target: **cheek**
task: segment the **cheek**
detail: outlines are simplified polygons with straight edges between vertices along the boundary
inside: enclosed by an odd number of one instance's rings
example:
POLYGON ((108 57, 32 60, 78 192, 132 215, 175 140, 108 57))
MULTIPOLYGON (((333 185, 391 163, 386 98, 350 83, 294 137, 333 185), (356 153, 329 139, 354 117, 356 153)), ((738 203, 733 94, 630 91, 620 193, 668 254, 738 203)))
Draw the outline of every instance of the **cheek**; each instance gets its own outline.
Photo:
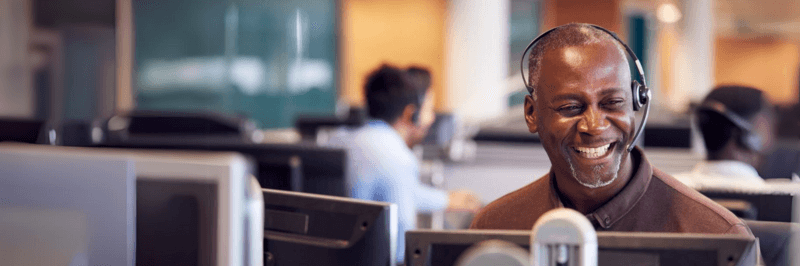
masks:
POLYGON ((637 119, 632 111, 631 111, 617 115, 609 115, 608 119, 611 121, 612 125, 617 128, 625 134, 628 134, 631 139, 635 133, 638 127, 637 119))
POLYGON ((542 138, 543 146, 552 146, 553 149, 556 149, 568 139, 574 137, 577 131, 577 123, 580 119, 580 117, 575 117, 567 118, 558 116, 555 114, 550 114, 548 119, 540 120, 541 122, 539 126, 540 138, 542 138))

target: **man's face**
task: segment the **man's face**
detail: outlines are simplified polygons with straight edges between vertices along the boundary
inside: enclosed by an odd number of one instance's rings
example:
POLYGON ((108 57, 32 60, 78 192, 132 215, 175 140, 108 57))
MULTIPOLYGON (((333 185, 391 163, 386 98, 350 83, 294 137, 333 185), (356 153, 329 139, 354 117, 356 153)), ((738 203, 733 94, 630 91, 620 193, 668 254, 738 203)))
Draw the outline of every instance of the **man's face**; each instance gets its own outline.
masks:
POLYGON ((426 93, 420 108, 417 124, 414 125, 413 138, 413 143, 417 144, 423 141, 435 119, 434 104, 435 99, 431 88, 426 93))
POLYGON ((602 187, 612 183, 617 177, 622 163, 628 163, 626 147, 634 133, 635 116, 632 108, 631 79, 627 60, 613 43, 601 43, 576 46, 570 46, 547 52, 542 59, 539 83, 536 91, 538 98, 534 103, 532 99, 526 100, 526 118, 531 132, 538 132, 556 175, 571 175, 578 183, 590 188, 602 187))

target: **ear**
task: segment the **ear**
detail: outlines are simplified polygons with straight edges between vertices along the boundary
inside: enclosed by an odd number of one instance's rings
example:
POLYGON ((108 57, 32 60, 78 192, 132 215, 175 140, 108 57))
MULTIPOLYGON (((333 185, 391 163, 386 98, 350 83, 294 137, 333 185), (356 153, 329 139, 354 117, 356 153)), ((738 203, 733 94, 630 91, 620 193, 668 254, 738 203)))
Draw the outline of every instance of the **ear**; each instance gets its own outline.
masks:
POLYGON ((414 104, 409 104, 404 107, 404 108, 401 115, 400 116, 397 120, 397 122, 403 123, 405 124, 412 125, 414 124, 412 120, 413 114, 416 112, 417 108, 414 104))
POLYGON ((524 107, 524 114, 526 122, 531 133, 538 133, 538 128, 536 114, 535 102, 530 94, 525 96, 524 107))

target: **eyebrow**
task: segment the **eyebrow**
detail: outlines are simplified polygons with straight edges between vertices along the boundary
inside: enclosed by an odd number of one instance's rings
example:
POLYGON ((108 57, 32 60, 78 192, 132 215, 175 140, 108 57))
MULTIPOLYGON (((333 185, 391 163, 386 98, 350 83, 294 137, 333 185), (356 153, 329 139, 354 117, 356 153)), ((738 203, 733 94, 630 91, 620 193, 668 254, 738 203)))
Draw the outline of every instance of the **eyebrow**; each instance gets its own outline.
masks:
POLYGON ((624 93, 624 90, 621 88, 614 87, 610 88, 607 88, 603 89, 600 93, 601 96, 605 96, 616 93, 624 93))
MULTIPOLYGON (((574 93, 569 93, 565 94, 557 95, 551 100, 554 102, 564 100, 578 100, 582 98, 583 98, 580 94, 574 93)), ((624 93, 624 90, 622 88, 613 87, 609 88, 601 89, 600 96, 606 96, 611 95, 617 93, 624 93)))
POLYGON ((567 94, 562 94, 554 96, 554 97, 551 102, 555 102, 565 100, 578 100, 582 98, 579 94, 571 93, 567 94))

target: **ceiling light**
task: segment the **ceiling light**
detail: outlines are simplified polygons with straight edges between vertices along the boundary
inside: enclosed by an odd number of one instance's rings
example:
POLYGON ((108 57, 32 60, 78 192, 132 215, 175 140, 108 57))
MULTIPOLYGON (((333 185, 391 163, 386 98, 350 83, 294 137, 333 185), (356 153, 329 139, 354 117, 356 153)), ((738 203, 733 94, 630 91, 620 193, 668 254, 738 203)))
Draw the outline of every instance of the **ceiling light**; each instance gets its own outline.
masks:
POLYGON ((682 15, 680 11, 674 4, 670 3, 663 3, 657 8, 656 13, 657 17, 661 22, 666 23, 674 23, 680 20, 682 15))

